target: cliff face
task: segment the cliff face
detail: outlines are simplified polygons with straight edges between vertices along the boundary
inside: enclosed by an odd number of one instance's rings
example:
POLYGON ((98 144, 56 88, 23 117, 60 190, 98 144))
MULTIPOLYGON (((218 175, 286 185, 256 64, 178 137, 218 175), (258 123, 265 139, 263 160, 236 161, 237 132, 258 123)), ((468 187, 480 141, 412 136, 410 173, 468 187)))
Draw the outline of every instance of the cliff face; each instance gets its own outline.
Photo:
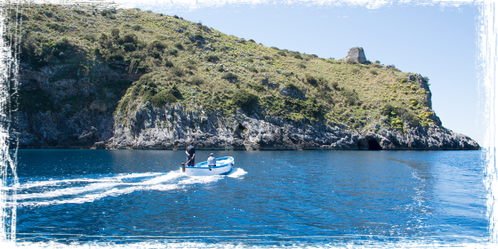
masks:
POLYGON ((195 140, 199 149, 275 150, 280 149, 479 149, 479 145, 472 139, 444 128, 432 109, 428 78, 415 74, 402 72, 393 67, 367 61, 362 48, 354 48, 363 60, 346 60, 322 59, 317 56, 275 48, 267 48, 254 42, 223 34, 213 29, 181 19, 137 10, 117 10, 87 9, 49 5, 31 5, 24 12, 20 64, 19 108, 12 126, 12 145, 24 148, 164 149, 183 149, 188 142, 195 140))
POLYGON ((311 122, 306 124, 283 120, 275 118, 263 120, 253 116, 248 116, 242 111, 230 116, 208 115, 200 108, 196 111, 187 112, 179 103, 163 109, 154 109, 150 103, 146 103, 129 118, 129 124, 115 124, 114 129, 114 135, 107 143, 107 148, 114 149, 182 149, 191 141, 195 140, 198 148, 205 149, 274 150, 318 149, 351 150, 386 149, 390 150, 403 149, 479 149, 479 145, 468 137, 453 132, 443 127, 432 125, 425 129, 415 128, 403 133, 383 129, 376 133, 363 133, 355 131, 341 125, 337 125, 332 123, 322 124, 311 122))
MULTIPOLYGON (((75 79, 68 79, 63 66, 47 66, 35 71, 23 64, 20 71, 21 86, 19 90, 19 106, 21 111, 17 112, 13 125, 13 138, 19 138, 19 148, 90 148, 96 142, 109 140, 113 135, 114 118, 113 113, 119 100, 119 92, 126 88, 135 76, 125 75, 120 75, 113 71, 106 65, 98 64, 88 67, 92 74, 83 74, 75 79), (61 76, 63 75, 61 80, 52 80, 61 76), (114 86, 109 85, 108 82, 114 82, 114 86), (108 86, 102 88, 102 84, 108 86)), ((79 61, 70 61, 75 64, 79 61)), ((13 145, 18 142, 12 141, 13 145)))

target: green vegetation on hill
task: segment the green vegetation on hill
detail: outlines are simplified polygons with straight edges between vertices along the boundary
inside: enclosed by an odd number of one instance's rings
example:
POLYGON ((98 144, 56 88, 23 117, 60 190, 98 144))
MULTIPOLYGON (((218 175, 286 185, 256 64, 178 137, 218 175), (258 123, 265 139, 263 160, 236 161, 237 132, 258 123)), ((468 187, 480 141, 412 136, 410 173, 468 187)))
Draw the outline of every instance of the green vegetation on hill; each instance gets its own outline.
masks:
POLYGON ((105 104, 114 108, 114 113, 121 117, 134 113, 140 105, 148 101, 156 108, 164 108, 166 104, 179 102, 188 110, 193 110, 200 106, 208 113, 218 112, 228 115, 240 109, 249 115, 256 115, 260 118, 276 117, 297 122, 332 122, 365 131, 378 131, 379 125, 401 130, 419 125, 427 126, 434 116, 426 101, 431 94, 424 90, 412 74, 402 72, 393 67, 387 67, 379 63, 359 64, 350 61, 320 58, 316 56, 272 47, 266 47, 251 40, 247 40, 224 34, 212 28, 174 16, 169 16, 136 9, 101 10, 96 12, 92 7, 75 6, 37 5, 25 5, 22 14, 22 27, 21 62, 32 71, 40 71, 47 67, 56 68, 58 72, 47 80, 51 87, 40 90, 21 90, 20 95, 20 107, 24 112, 49 111, 60 112, 68 105, 75 111, 94 103, 105 104), (75 88, 81 89, 90 83, 95 90, 87 94, 79 94, 75 91, 68 91, 65 95, 55 94, 61 82, 76 84, 75 88))

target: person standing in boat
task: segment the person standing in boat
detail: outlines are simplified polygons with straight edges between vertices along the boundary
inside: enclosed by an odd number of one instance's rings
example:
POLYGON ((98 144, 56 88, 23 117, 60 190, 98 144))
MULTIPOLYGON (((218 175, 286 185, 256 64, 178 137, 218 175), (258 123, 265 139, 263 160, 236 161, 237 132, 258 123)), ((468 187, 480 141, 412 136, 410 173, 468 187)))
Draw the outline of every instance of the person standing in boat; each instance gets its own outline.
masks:
POLYGON ((187 147, 186 152, 188 163, 187 165, 190 166, 195 166, 195 151, 194 142, 190 142, 192 143, 187 147))
POLYGON ((211 152, 210 157, 208 157, 207 162, 209 167, 215 167, 216 165, 216 157, 215 159, 213 152, 212 154, 211 152))

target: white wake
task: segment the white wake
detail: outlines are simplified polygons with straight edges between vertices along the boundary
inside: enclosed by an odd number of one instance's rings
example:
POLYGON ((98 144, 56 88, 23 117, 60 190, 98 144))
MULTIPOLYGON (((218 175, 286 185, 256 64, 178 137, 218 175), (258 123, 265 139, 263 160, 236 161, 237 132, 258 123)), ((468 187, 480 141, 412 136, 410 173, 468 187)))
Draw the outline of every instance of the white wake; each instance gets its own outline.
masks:
MULTIPOLYGON (((109 197, 115 197, 139 191, 170 191, 179 189, 183 189, 194 184, 207 184, 215 182, 226 177, 239 178, 248 173, 242 169, 238 168, 232 171, 229 175, 201 176, 196 177, 184 175, 180 170, 163 173, 135 173, 101 177, 97 176, 66 179, 28 181, 17 186, 17 195, 15 195, 17 202, 16 206, 40 206, 66 204, 78 204, 90 202, 109 197)), ((14 189, 4 187, 4 191, 8 192, 14 189)))

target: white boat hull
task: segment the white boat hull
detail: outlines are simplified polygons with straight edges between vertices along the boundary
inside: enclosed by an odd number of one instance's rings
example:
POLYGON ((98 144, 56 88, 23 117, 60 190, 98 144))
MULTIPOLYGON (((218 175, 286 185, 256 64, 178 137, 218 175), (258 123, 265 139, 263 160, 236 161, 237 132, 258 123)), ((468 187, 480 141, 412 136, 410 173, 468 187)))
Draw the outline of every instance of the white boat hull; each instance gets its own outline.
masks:
POLYGON ((214 167, 209 167, 206 162, 202 162, 198 164, 197 164, 193 167, 186 166, 185 168, 185 172, 184 173, 190 176, 202 176, 219 175, 228 174, 231 170, 234 163, 234 161, 233 157, 223 157, 221 158, 217 158, 216 161, 216 166, 214 167))

